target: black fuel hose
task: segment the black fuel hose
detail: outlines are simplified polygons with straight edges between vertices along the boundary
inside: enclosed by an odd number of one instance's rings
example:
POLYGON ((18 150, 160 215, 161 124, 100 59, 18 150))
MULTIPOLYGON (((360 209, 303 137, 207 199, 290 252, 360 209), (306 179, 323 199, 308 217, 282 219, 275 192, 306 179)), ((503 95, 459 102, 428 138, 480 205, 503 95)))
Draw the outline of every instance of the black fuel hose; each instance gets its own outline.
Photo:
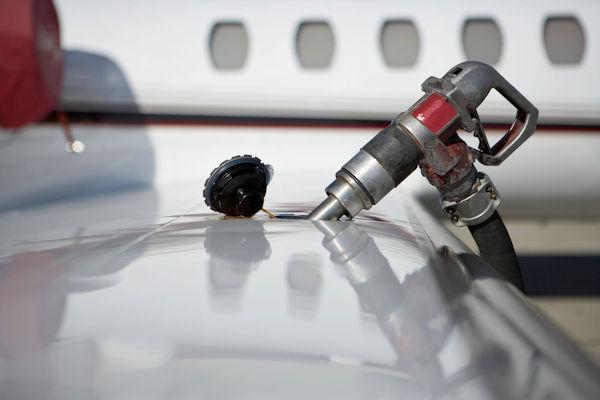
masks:
POLYGON ((520 290, 523 291, 523 283, 521 273, 520 265, 513 246, 511 239, 501 218, 496 210, 493 215, 485 221, 477 225, 469 226, 469 229, 479 249, 481 257, 487 262, 504 278, 520 290))

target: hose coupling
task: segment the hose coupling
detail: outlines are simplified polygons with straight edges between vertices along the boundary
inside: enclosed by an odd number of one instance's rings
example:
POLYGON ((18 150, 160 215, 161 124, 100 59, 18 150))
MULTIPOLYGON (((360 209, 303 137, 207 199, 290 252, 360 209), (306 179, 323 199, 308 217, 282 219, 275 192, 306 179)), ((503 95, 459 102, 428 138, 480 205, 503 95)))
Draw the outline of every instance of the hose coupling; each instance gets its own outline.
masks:
POLYGON ((469 195, 459 199, 453 198, 445 194, 442 199, 442 207, 449 216, 454 225, 459 226, 470 226, 479 224, 491 217, 500 204, 500 197, 496 188, 487 174, 478 172, 469 195))

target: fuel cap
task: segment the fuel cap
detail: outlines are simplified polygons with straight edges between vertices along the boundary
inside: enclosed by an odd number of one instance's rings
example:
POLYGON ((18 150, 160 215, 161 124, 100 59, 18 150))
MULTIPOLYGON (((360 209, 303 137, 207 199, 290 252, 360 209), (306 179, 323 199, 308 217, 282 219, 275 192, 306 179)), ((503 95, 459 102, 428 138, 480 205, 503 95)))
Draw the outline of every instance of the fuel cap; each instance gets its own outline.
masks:
POLYGON ((252 216, 262 208, 267 186, 273 174, 272 166, 263 164, 259 158, 248 155, 234 157, 225 161, 212 171, 205 183, 204 193, 205 203, 214 211, 231 216, 252 216))

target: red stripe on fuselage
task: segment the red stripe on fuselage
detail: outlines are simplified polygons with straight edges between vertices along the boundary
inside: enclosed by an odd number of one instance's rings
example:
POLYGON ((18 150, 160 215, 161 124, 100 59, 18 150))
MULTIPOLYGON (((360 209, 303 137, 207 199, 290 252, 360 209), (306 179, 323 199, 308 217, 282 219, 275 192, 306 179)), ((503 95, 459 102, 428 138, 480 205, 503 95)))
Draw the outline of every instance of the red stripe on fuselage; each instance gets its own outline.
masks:
MULTIPOLYGON (((207 116, 164 114, 166 115, 156 114, 152 115, 142 114, 123 115, 115 113, 96 113, 92 114, 67 112, 70 124, 77 125, 130 126, 182 126, 246 127, 284 128, 299 129, 305 128, 310 129, 349 129, 353 130, 372 129, 382 129, 389 125, 390 121, 380 120, 322 119, 308 118, 264 117, 260 118, 239 116, 207 116)), ((536 129, 536 133, 553 134, 562 134, 566 132, 570 133, 595 135, 600 133, 600 123, 583 125, 552 123, 540 123, 536 129)), ((486 131, 494 134, 503 133, 510 128, 510 124, 494 122, 488 123, 483 122, 486 131)), ((59 123, 54 114, 41 123, 59 123)), ((459 134, 467 134, 459 130, 459 134)))

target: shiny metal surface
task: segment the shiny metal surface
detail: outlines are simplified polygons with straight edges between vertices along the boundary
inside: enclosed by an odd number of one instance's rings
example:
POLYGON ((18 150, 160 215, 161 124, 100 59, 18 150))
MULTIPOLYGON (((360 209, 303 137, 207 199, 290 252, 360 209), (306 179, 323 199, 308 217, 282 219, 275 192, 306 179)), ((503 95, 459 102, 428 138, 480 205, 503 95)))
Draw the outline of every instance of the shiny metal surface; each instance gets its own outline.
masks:
POLYGON ((327 198, 320 204, 308 214, 307 219, 312 220, 337 220, 346 214, 346 209, 340 201, 333 195, 329 194, 327 198))
POLYGON ((403 133, 397 137, 398 132, 403 132, 398 125, 392 124, 380 132, 366 144, 337 172, 335 180, 324 189, 328 195, 336 198, 346 211, 343 212, 328 199, 309 214, 309 219, 316 220, 316 215, 325 220, 338 220, 343 214, 353 218, 362 210, 368 210, 382 199, 393 189, 416 169, 420 155, 419 149, 411 137, 403 133))
POLYGON ((355 180, 361 184, 368 193, 372 204, 376 204, 388 193, 396 186, 393 179, 380 163, 372 155, 361 149, 355 156, 342 166, 342 170, 350 173, 355 180))
POLYGON ((476 225, 485 221, 493 214, 500 204, 501 200, 497 189, 487 174, 479 173, 474 185, 475 191, 467 197, 457 201, 449 199, 446 196, 442 197, 442 207, 449 215, 453 223, 458 226, 472 225, 476 225))
POLYGON ((473 255, 455 255, 466 251, 408 199, 394 194, 381 202, 381 211, 395 210, 395 219, 367 212, 354 222, 314 222, 290 218, 310 208, 291 204, 269 209, 284 218, 226 219, 203 211, 200 189, 184 186, 158 192, 151 189, 34 208, 0 216, 0 384, 3 398, 187 398, 191 397, 250 398, 533 398, 551 395, 560 398, 592 398, 598 391, 598 371, 578 350, 543 320, 522 299, 473 255))
MULTIPOLYGON (((364 209, 369 209, 373 205, 368 195, 365 191, 354 179, 351 175, 343 170, 339 170, 336 174, 335 180, 325 188, 325 192, 329 195, 333 195, 344 207, 346 212, 344 214, 353 217, 364 209)), ((332 219, 333 215, 329 215, 326 219, 332 219)))

